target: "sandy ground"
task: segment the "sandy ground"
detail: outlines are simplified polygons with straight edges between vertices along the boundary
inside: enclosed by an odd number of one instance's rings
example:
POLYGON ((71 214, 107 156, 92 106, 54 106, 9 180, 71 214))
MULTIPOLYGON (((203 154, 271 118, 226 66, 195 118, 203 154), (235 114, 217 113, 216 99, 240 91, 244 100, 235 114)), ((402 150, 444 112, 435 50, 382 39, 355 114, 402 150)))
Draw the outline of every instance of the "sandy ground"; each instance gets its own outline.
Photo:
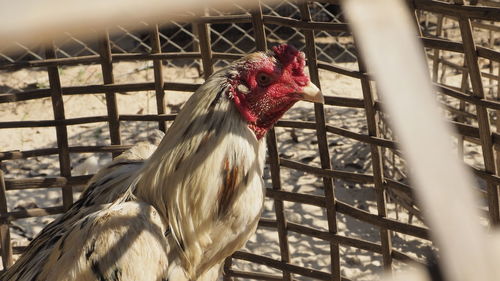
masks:
MULTIPOLYGON (((333 168, 354 172, 372 173, 369 145, 331 134, 328 140, 333 168)), ((282 157, 317 167, 321 167, 314 131, 277 128, 279 151, 282 157)), ((330 261, 329 244, 321 240, 290 232, 288 236, 293 264, 330 272, 330 261)), ((355 280, 377 280, 382 267, 381 255, 349 247, 340 247, 342 275, 355 280)), ((27 129, 0 129, 0 146, 2 151, 56 147, 55 128, 31 128, 27 129)), ((59 175, 57 157, 37 157, 26 160, 6 161, 2 163, 6 178, 15 178, 59 175)), ((41 120, 53 118, 50 99, 44 99, 0 105, 0 121, 41 120)), ((375 214, 377 210, 373 186, 335 180, 336 196, 342 201, 375 214)), ((54 206, 62 204, 60 190, 23 190, 8 192, 8 209, 54 206)), ((107 114, 103 95, 86 95, 82 96, 66 96, 64 100, 67 118, 107 114)), ((317 207, 287 202, 285 206, 285 213, 289 221, 324 230, 328 229, 325 210, 317 207)), ((0 88, 5 92, 32 87, 47 87, 48 79, 43 71, 22 71, 0 73, 0 88)), ((281 174, 283 189, 307 194, 323 195, 321 178, 298 171, 282 168, 281 174)), ((367 132, 364 110, 327 106, 326 113, 328 124, 362 133, 367 132)), ((325 95, 362 98, 361 86, 358 80, 331 73, 321 72, 321 85, 325 95)), ((109 143, 109 134, 105 123, 68 126, 70 145, 92 145, 109 143)), ((156 114, 154 92, 118 94, 119 113, 124 114, 156 114)), ((277 232, 262 228, 247 243, 245 250, 276 259, 281 259, 277 232)), ((339 214, 337 218, 339 234, 380 243, 379 230, 367 223, 339 214)), ((62 86, 102 83, 99 65, 61 68, 62 86)), ((155 122, 133 122, 120 127, 124 144, 132 144, 141 141, 158 141, 155 122)), ((54 217, 43 217, 13 221, 12 236, 14 245, 24 245, 54 217)), ((146 63, 120 63, 115 65, 116 82, 152 81, 153 73, 146 63)), ((392 233, 393 247, 423 261, 432 247, 431 243, 405 235, 392 233)), ((92 173, 101 165, 111 160, 109 155, 72 154, 73 175, 92 173)), ((165 81, 202 82, 195 69, 165 68, 165 81)), ((311 104, 297 103, 284 118, 298 120, 314 120, 314 113, 311 104)), ((184 93, 167 92, 168 112, 176 112, 190 94, 184 93)), ((467 144, 465 157, 470 164, 481 168, 482 160, 477 145, 467 144)), ((235 260, 236 269, 276 273, 280 272, 267 267, 235 260)), ((392 203, 388 203, 388 216, 408 223, 408 212, 392 203)), ((274 203, 267 199, 263 217, 275 218, 274 203)), ((398 271, 406 266, 396 261, 393 267, 398 271)), ((265 182, 270 188, 270 175, 266 169, 265 182)), ((343 67, 354 69, 355 64, 344 64, 343 67)), ((414 224, 423 225, 418 219, 413 219, 414 224)), ((295 276, 298 280, 310 280, 303 277, 295 276)))

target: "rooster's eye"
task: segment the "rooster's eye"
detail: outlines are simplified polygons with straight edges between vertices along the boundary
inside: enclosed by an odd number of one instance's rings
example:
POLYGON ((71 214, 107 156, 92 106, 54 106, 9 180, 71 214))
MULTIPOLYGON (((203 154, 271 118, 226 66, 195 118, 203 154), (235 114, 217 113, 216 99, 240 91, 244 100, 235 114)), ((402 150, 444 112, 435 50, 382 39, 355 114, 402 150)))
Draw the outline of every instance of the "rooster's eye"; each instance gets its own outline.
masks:
POLYGON ((256 75, 257 81, 257 82, 259 85, 260 86, 265 87, 269 85, 272 81, 271 76, 265 73, 260 73, 256 75))

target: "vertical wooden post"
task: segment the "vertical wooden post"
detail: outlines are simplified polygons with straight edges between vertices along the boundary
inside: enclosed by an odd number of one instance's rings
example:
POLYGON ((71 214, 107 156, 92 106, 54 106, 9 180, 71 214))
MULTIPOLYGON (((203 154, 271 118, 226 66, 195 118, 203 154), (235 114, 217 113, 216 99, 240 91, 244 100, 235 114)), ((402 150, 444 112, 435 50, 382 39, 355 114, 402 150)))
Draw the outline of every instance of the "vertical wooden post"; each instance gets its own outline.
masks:
POLYGON ((199 23, 197 26, 198 34, 199 38, 201 55, 202 59, 203 70, 204 78, 207 79, 213 72, 212 52, 211 48, 210 29, 209 24, 203 23, 199 23))
MULTIPOLYGON (((380 147, 375 144, 370 144, 372 165, 374 178, 374 183, 377 196, 377 208, 378 216, 386 218, 387 216, 387 209, 386 205, 387 197, 386 191, 384 187, 383 159, 381 152, 380 147)), ((360 80, 362 88, 364 105, 366 114, 368 132, 370 136, 380 138, 380 134, 378 126, 378 114, 375 108, 375 101, 372 92, 369 79, 366 74, 360 80)), ((386 228, 380 226, 380 235, 384 265, 384 268, 390 272, 392 269, 392 245, 391 232, 386 228)), ((366 68, 361 57, 358 57, 358 64, 360 72, 366 73, 366 68)))
MULTIPOLYGON (((12 245, 10 239, 10 232, 9 223, 8 219, 2 219, 0 222, 0 231, 1 249, 1 253, 3 268, 6 269, 13 264, 12 251, 12 245)), ((8 210, 7 208, 6 189, 3 172, 0 168, 0 216, 7 216, 8 210)))
MULTIPOLYGON (((281 260, 286 263, 290 263, 290 252, 288 240, 287 219, 284 210, 284 201, 277 199, 274 200, 277 223, 278 238, 280 249, 281 260)), ((267 141, 269 159, 270 163, 270 170, 272 185, 273 190, 281 190, 280 164, 279 153, 277 147, 277 140, 274 128, 268 132, 266 141, 267 141)), ((267 43, 264 26, 261 4, 259 0, 259 4, 257 8, 251 12, 252 18, 252 22, 254 29, 254 37, 257 51, 267 51, 267 43)), ((293 276, 289 271, 283 270, 282 272, 283 280, 293 280, 293 276)))
MULTIPOLYGON (((478 57, 472 33, 472 29, 470 19, 461 16, 459 19, 459 23, 464 49, 465 58, 474 96, 481 99, 485 98, 481 74, 478 62, 478 57)), ((490 129, 490 123, 487 108, 482 105, 476 105, 477 115, 480 135, 480 139, 485 167, 485 171, 492 174, 496 174, 496 168, 493 150, 492 135, 490 129)), ((488 203, 490 219, 491 224, 495 226, 500 224, 499 194, 497 185, 492 182, 487 182, 488 196, 488 203)))
MULTIPOLYGON (((326 130, 326 122, 324 108, 323 104, 315 104, 314 106, 316 123, 316 131, 318 142, 319 151, 324 153, 320 153, 321 167, 324 169, 331 169, 331 165, 326 130)), ((333 234, 337 234, 336 201, 334 190, 333 178, 323 177, 324 188, 325 192, 329 232, 333 234)), ((315 40, 313 30, 304 30, 305 40, 306 44, 305 51, 308 62, 309 72, 311 80, 315 85, 321 88, 320 84, 315 45, 315 40)), ((332 277, 331 275, 331 280, 336 281, 341 281, 340 268, 340 259, 339 244, 331 240, 330 245, 331 267, 332 277)), ((302 21, 310 22, 312 21, 307 1, 299 4, 302 21)))
MULTIPOLYGON (((65 115, 64 104, 60 79, 58 68, 57 66, 49 66, 48 69, 49 82, 51 91, 51 98, 54 116, 55 121, 65 121, 65 115)), ((56 127, 57 143, 59 151, 59 156, 60 172, 61 176, 68 178, 71 177, 71 166, 69 152, 68 137, 66 125, 61 122, 56 127)), ((71 206, 73 202, 73 194, 71 186, 66 186, 62 188, 63 205, 65 210, 68 210, 71 206)), ((45 48, 46 57, 47 59, 56 58, 55 49, 52 42, 45 48)))
MULTIPOLYGON (((191 24, 192 28, 192 32, 194 36, 193 39, 193 51, 196 52, 200 52, 199 32, 198 28, 198 24, 194 23, 191 24)), ((197 59, 196 60, 196 67, 200 78, 202 74, 203 73, 201 64, 202 64, 201 60, 197 59)))
MULTIPOLYGON (((110 133, 111 143, 113 145, 120 145, 121 143, 119 118, 117 106, 116 95, 114 92, 105 92, 106 99, 106 103, 108 116, 108 121, 110 133)), ((108 32, 105 32, 99 43, 100 43, 100 48, 101 66, 103 78, 104 85, 113 84, 114 82, 112 59, 110 41, 108 32)), ((113 157, 117 157, 120 153, 113 152, 113 157)))
MULTIPOLYGON (((165 114, 165 99, 164 84, 162 64, 162 59, 153 59, 154 76, 155 90, 156 94, 157 114, 165 114)), ((151 33, 151 45, 153 54, 157 54, 161 53, 161 47, 159 35, 159 29, 157 24, 154 24, 151 33)), ((159 120, 159 130, 166 132, 166 122, 159 120)))
POLYGON ((254 29, 254 37, 256 45, 256 49, 259 51, 266 51, 267 49, 267 44, 264 25, 263 18, 261 2, 259 0, 259 3, 258 7, 251 11, 252 20, 252 24, 254 29))
MULTIPOLYGON (((432 69, 433 69, 432 79, 433 83, 438 81, 438 77, 440 60, 439 55, 440 57, 440 50, 435 48, 434 52, 433 63, 432 69)), ((437 37, 441 36, 442 32, 443 24, 444 20, 444 16, 441 14, 437 16, 437 20, 436 35, 437 37)))
MULTIPOLYGON (((284 210, 284 201, 277 199, 274 200, 277 223, 278 236, 280 248, 281 260, 286 263, 290 263, 290 251, 288 241, 287 219, 284 210)), ((270 165, 270 171, 271 175, 272 187, 275 190, 281 190, 280 163, 276 136, 274 128, 267 133, 267 142, 270 165)), ((259 1, 259 7, 252 12, 252 21, 254 29, 254 35, 257 51, 266 51, 267 45, 264 27, 261 4, 259 1)), ((289 271, 283 270, 283 280, 289 281, 292 280, 292 275, 289 271)))
MULTIPOLYGON (((499 66, 497 76, 498 80, 497 81, 497 100, 499 100, 500 102, 500 63, 499 61, 498 66, 499 66)), ((496 161, 497 175, 500 174, 500 151, 497 146, 496 153, 496 161)), ((500 110, 497 110, 496 113, 497 117, 496 122, 496 131, 499 132, 500 132, 500 110)))
MULTIPOLYGON (((287 219, 284 210, 284 204, 283 200, 275 199, 274 200, 276 217, 277 221, 278 238, 279 240, 281 259, 282 261, 288 263, 290 262, 290 251, 288 241, 287 219)), ((279 154, 277 149, 277 145, 276 136, 274 129, 273 129, 268 132, 267 137, 268 152, 269 156, 270 166, 271 179, 272 183, 272 189, 277 190, 281 190, 280 165, 279 154)), ((292 275, 289 271, 283 270, 283 280, 289 281, 292 280, 292 275)))
MULTIPOLYGON (((468 88, 469 90, 468 74, 465 62, 464 64, 464 68, 465 68, 462 73, 461 90, 463 93, 467 93, 468 88)), ((457 144, 458 154, 461 160, 464 156, 464 143, 465 139, 463 135, 459 135, 457 138, 457 144)), ((465 101, 461 100, 459 102, 459 109, 461 112, 465 112, 466 108, 466 106, 465 101)), ((465 116, 458 115, 460 116, 457 116, 459 122, 465 122, 466 120, 465 116)))

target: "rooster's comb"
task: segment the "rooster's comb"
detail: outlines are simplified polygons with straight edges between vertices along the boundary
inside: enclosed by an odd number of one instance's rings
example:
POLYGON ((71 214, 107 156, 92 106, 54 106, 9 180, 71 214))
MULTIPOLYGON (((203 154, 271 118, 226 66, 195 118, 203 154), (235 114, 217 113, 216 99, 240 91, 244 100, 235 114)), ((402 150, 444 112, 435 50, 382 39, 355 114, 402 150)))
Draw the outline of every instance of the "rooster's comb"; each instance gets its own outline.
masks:
POLYGON ((272 49, 276 58, 283 66, 287 66, 292 64, 292 69, 298 69, 296 70, 303 69, 305 64, 304 57, 304 53, 300 52, 294 47, 290 45, 286 44, 282 44, 274 47, 272 49))

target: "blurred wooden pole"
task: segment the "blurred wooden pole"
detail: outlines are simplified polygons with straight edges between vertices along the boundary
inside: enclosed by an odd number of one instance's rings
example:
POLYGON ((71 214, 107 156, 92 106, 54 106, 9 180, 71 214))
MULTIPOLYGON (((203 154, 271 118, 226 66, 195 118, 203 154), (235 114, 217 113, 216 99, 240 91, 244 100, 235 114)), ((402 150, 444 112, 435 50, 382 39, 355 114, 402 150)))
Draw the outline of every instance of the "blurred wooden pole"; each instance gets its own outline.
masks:
MULTIPOLYGON (((18 41, 28 45, 41 42, 46 42, 48 38, 56 40, 66 32, 77 33, 81 36, 94 34, 94 29, 100 30, 106 27, 129 24, 136 25, 141 21, 150 22, 167 22, 171 20, 177 20, 188 21, 194 19, 195 15, 203 12, 203 7, 210 7, 225 11, 230 10, 236 2, 239 6, 256 7, 259 2, 250 0, 187 0, 179 1, 145 0, 140 1, 130 0, 89 0, 83 1, 47 0, 39 1, 21 0, 17 1, 5 0, 0 0, 0 47, 7 45, 11 42, 18 41)), ((266 3, 273 3, 277 0, 267 0, 266 3)))

